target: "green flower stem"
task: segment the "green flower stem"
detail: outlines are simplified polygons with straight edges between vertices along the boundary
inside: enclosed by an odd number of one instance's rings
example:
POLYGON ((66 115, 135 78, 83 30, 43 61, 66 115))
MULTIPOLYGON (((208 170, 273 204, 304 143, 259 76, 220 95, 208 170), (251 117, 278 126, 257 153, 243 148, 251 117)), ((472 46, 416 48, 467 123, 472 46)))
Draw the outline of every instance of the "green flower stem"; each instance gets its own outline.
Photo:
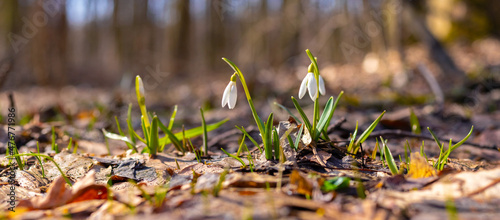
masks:
POLYGON ((317 91, 314 103, 313 125, 312 127, 311 136, 313 136, 314 137, 316 132, 322 132, 320 131, 316 131, 316 126, 318 122, 319 118, 319 98, 320 94, 319 87, 319 70, 318 65, 316 59, 312 54, 309 49, 306 49, 306 52, 312 63, 314 67, 314 71, 313 71, 315 79, 316 79, 316 84, 317 91))
POLYGON ((253 102, 244 77, 242 73, 239 69, 233 62, 226 58, 222 58, 225 62, 229 64, 235 72, 239 78, 242 85, 248 102, 251 109, 252 114, 255 120, 258 127, 260 133, 264 135, 264 127, 263 123, 258 115, 253 103, 253 102))

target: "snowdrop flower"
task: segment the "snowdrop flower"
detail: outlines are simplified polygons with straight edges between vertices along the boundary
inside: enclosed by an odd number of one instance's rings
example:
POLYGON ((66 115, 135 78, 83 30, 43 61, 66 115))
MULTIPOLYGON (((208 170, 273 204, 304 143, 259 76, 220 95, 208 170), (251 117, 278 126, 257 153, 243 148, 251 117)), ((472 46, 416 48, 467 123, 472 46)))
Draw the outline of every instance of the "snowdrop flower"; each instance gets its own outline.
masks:
POLYGON ((226 103, 228 105, 229 109, 233 109, 235 106, 237 99, 237 95, 236 78, 237 74, 235 72, 231 78, 230 82, 229 82, 224 91, 222 101, 222 107, 225 107, 226 103))
MULTIPOLYGON (((318 97, 318 89, 315 76, 314 77, 313 68, 314 68, 312 64, 308 67, 308 72, 306 76, 302 81, 299 92, 299 99, 300 99, 305 95, 306 91, 306 87, 312 100, 315 101, 316 97, 318 97)), ((319 74, 319 93, 322 95, 326 94, 325 93, 325 87, 323 78, 319 74)))

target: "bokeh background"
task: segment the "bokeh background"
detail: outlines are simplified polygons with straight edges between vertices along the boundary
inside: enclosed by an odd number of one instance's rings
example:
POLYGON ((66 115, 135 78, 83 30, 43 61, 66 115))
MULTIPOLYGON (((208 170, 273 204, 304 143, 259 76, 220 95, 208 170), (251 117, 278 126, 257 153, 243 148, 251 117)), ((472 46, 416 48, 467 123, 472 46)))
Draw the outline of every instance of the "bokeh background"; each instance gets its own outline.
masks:
MULTIPOLYGON (((65 95, 98 97, 93 91, 111 94, 116 91, 133 91, 132 82, 135 75, 141 75, 151 95, 148 100, 169 107, 175 104, 186 105, 193 110, 200 106, 217 107, 232 71, 220 58, 226 57, 234 61, 243 71, 257 100, 275 99, 284 104, 290 103, 289 97, 296 94, 309 62, 304 50, 309 48, 318 59, 322 74, 327 84, 328 95, 336 95, 341 89, 347 92, 346 100, 354 105, 394 102, 400 104, 422 104, 452 100, 460 103, 477 102, 476 92, 497 90, 500 66, 500 2, 492 0, 412 0, 314 0, 308 1, 290 0, 47 0, 2 0, 0 4, 0 81, 3 91, 17 91, 28 96, 22 103, 36 104, 30 98, 57 94, 56 100, 65 95), (432 81, 437 82, 441 92, 432 89, 432 81)), ((497 103, 482 110, 493 111, 499 107, 497 103)), ((482 101, 495 103, 499 99, 494 96, 482 101)))

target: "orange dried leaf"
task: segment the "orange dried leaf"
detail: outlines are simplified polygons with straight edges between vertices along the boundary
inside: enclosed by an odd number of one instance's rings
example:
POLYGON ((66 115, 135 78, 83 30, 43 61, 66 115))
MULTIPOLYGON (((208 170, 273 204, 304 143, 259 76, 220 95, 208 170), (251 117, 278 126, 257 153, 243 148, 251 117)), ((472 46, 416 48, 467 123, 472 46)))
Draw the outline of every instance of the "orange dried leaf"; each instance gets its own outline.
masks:
POLYGON ((421 154, 416 152, 411 154, 411 159, 409 169, 407 176, 407 177, 414 178, 422 178, 433 177, 437 176, 437 172, 427 161, 424 157, 420 155, 421 154))

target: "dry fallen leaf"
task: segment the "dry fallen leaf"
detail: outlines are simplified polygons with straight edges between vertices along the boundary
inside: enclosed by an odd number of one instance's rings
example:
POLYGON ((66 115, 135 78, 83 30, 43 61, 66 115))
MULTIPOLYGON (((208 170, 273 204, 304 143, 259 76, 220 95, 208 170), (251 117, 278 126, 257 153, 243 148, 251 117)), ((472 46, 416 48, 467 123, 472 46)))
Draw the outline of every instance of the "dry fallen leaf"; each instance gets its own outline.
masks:
POLYGON ((411 154, 411 159, 409 169, 407 176, 408 177, 417 179, 418 178, 422 178, 433 177, 437 176, 437 172, 427 161, 424 157, 419 154, 419 153, 416 152, 411 154))
POLYGON ((290 183, 288 186, 288 190, 294 193, 305 195, 312 195, 313 188, 313 184, 305 177, 301 175, 299 171, 295 170, 294 169, 290 175, 290 183))
POLYGON ((20 200, 18 207, 25 207, 31 210, 44 209, 48 209, 58 207, 66 204, 89 200, 102 199, 107 199, 107 188, 103 185, 99 185, 95 184, 95 171, 90 171, 87 175, 75 183, 71 189, 68 185, 67 187, 65 180, 60 176, 53 181, 50 186, 45 197, 34 197, 28 200, 20 200))

